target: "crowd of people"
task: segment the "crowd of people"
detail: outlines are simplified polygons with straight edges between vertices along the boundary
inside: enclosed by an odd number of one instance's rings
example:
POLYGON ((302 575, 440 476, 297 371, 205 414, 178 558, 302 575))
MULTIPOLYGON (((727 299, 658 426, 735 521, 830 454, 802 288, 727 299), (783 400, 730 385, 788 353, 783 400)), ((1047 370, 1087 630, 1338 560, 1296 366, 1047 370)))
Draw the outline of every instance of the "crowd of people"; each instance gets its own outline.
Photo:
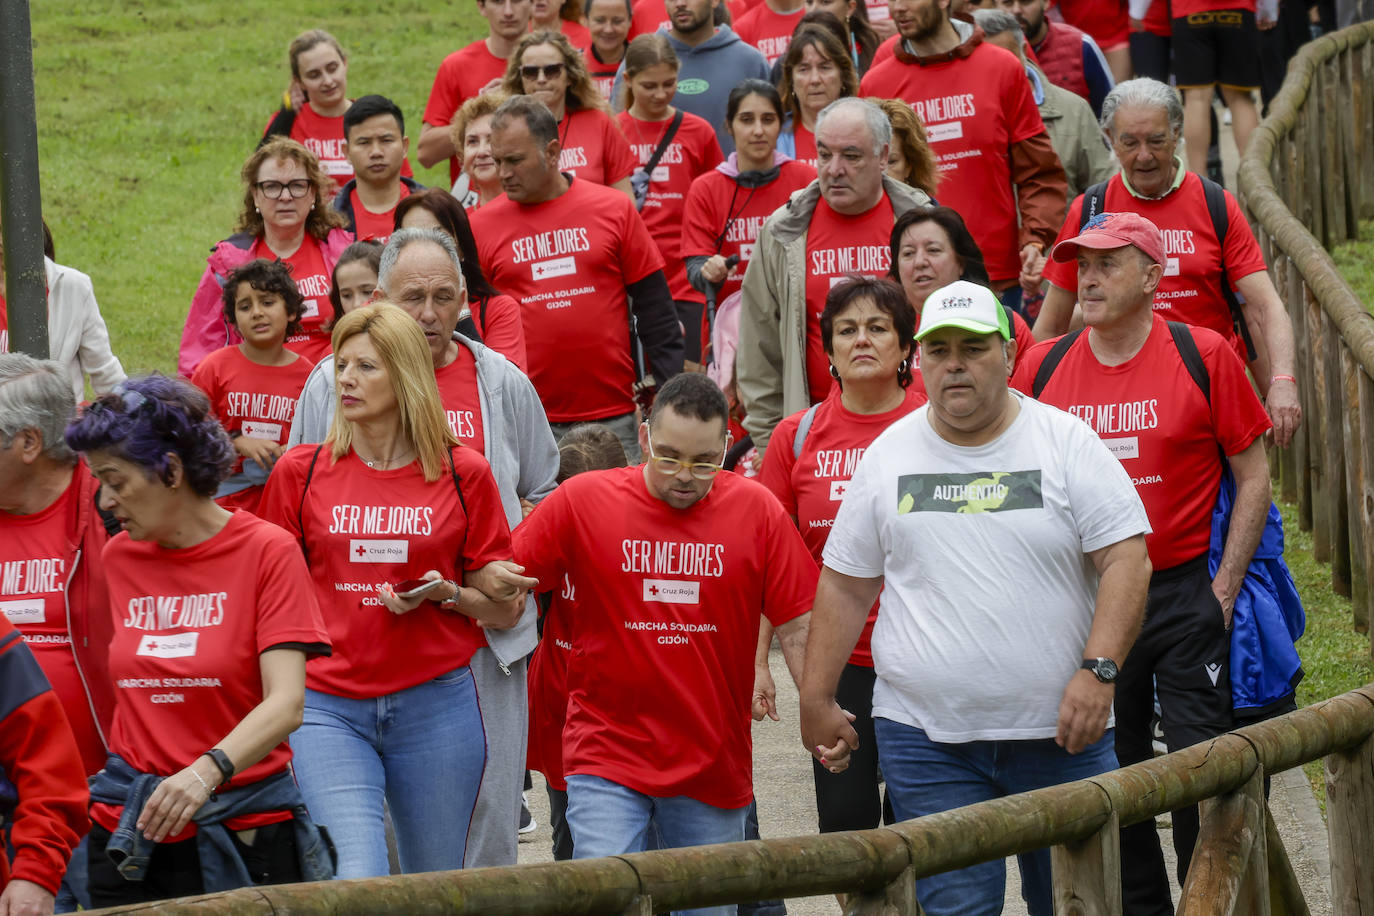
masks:
MULTIPOLYGON (((240 169, 241 205, 232 233, 213 247, 181 332, 176 376, 125 377, 85 275, 46 258, 51 359, 0 352, 0 814, 8 828, 0 916, 28 916, 259 885, 515 863, 529 767, 545 776, 557 858, 584 858, 756 837, 750 722, 779 717, 770 654, 776 644, 798 689, 821 831, 862 829, 1102 772, 1293 707, 1303 613, 1279 560, 1258 588, 1248 570, 1274 534, 1265 441, 1286 447, 1301 424, 1292 329, 1245 216, 1208 166, 1213 96, 1220 89, 1243 149, 1276 48, 1272 0, 996 0, 590 0, 476 0, 489 33, 441 61, 415 143, 423 167, 449 162, 445 186, 426 189, 412 177, 405 113, 385 95, 349 93, 347 53, 331 34, 311 29, 289 44, 291 88, 240 169)), ((1172 912, 1160 841, 1151 821, 1122 829, 1124 913, 1172 912)), ((1006 876, 997 862, 917 881, 916 896, 929 914, 1000 912, 1006 876)), ((1022 893, 1034 915, 1052 912, 1049 854, 1022 856, 1022 893)), ((1174 812, 1180 880, 1196 843, 1197 815, 1174 812)), ((785 913, 774 900, 738 912, 785 913)))

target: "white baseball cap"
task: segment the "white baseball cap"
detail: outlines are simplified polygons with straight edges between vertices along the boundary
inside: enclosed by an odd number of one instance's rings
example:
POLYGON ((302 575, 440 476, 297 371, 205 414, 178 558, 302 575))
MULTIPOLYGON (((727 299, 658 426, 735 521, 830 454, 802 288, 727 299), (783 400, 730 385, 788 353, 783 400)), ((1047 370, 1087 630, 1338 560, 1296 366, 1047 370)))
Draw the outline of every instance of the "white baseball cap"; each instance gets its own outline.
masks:
POLYGON ((978 334, 1000 333, 1005 340, 1012 340, 1012 335, 1006 310, 993 292, 986 287, 969 281, 958 280, 929 294, 922 310, 919 327, 915 336, 918 341, 939 328, 955 327, 978 334))

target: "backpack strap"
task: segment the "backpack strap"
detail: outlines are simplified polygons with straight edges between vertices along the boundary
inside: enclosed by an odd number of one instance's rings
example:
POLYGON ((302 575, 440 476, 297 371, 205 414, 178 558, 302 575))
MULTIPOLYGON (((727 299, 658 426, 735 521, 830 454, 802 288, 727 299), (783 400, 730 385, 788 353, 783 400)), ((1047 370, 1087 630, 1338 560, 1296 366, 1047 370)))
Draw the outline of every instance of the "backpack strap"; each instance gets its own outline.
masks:
POLYGON ((1210 374, 1201 356, 1190 327, 1185 323, 1171 320, 1167 322, 1174 343, 1190 376, 1201 391, 1210 408, 1210 374))
POLYGON ((1057 340, 1038 368, 1032 384, 1032 396, 1038 400, 1049 381, 1053 373, 1070 348, 1082 333, 1081 328, 1063 336, 1057 340))
POLYGON ((1224 248, 1229 226, 1229 220, 1225 192, 1221 185, 1204 176, 1199 176, 1203 186, 1207 210, 1221 251, 1222 269, 1220 279, 1222 294, 1227 304, 1234 325, 1245 346, 1247 361, 1253 361, 1257 355, 1251 332, 1243 313, 1241 300, 1233 289, 1224 260, 1224 248))
POLYGON ((277 111, 257 145, 258 149, 275 136, 289 136, 298 113, 294 108, 284 106, 277 111))
POLYGON ((304 538, 303 509, 305 498, 312 479, 316 464, 324 444, 320 443, 312 455, 302 487, 298 508, 298 529, 301 533, 299 540, 302 551, 308 566, 309 561, 308 552, 304 538))
POLYGON ((448 449, 447 456, 452 482, 458 497, 465 516, 469 514, 468 513, 459 475, 457 474, 455 465, 452 454, 452 449, 448 449))
POLYGON ((813 423, 820 404, 818 403, 810 406, 800 420, 793 442, 794 460, 800 458, 805 440, 813 423))
POLYGON ((1105 196, 1109 178, 1092 186, 1083 193, 1083 203, 1081 208, 1079 228, 1081 232, 1083 226, 1093 217, 1103 212, 1105 205, 1105 196))

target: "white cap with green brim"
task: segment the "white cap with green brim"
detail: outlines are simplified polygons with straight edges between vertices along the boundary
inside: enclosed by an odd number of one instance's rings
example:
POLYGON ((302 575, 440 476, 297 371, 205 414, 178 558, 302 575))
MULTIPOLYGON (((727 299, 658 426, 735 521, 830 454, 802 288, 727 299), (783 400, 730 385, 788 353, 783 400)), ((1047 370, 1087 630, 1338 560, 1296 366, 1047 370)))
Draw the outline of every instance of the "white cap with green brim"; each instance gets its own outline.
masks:
POLYGON ((1000 333, 1005 340, 1012 340, 1012 335, 1007 311, 993 292, 986 287, 969 281, 959 280, 932 292, 925 301, 915 339, 919 341, 939 328, 953 327, 979 334, 1000 333))

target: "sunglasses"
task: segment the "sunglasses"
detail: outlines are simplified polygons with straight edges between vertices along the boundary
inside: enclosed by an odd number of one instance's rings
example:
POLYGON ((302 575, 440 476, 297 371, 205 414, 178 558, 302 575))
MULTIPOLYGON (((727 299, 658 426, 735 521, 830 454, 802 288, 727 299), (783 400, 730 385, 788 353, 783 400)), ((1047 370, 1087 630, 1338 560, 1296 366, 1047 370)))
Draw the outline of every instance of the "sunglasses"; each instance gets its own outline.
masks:
POLYGON ((565 63, 560 62, 546 65, 524 65, 520 67, 520 75, 527 80, 535 80, 541 77, 546 80, 550 80, 562 74, 565 68, 565 63))

